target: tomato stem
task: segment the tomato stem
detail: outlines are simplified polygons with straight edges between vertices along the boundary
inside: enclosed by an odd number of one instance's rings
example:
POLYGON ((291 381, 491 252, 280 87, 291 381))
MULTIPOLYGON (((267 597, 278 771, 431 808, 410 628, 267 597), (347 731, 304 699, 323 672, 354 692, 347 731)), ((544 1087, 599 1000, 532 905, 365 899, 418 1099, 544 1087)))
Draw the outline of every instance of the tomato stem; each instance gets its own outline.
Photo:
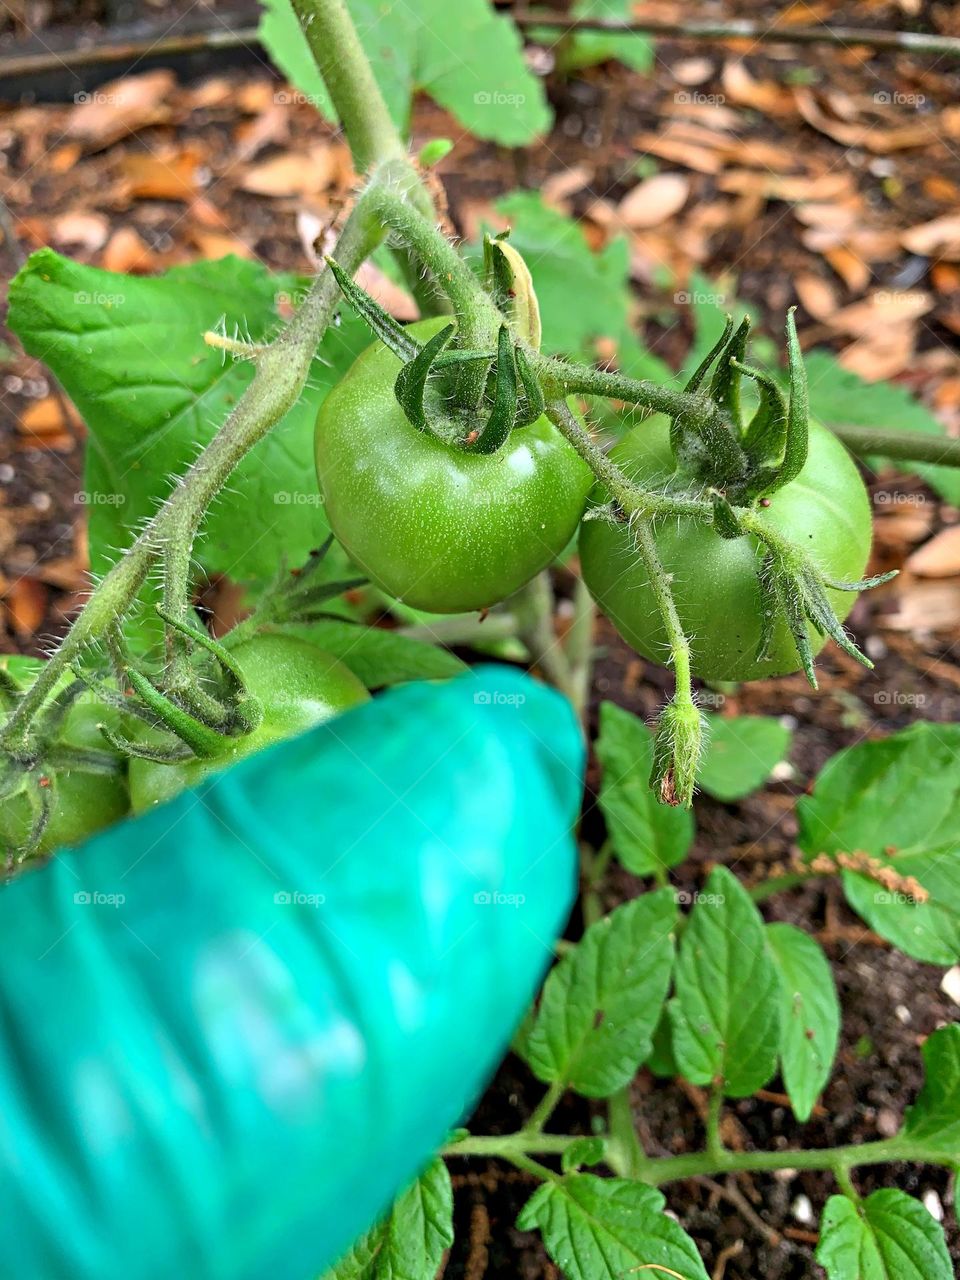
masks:
POLYGON ((336 111, 349 140, 352 154, 358 171, 365 172, 377 162, 405 156, 406 149, 390 115, 344 0, 292 0, 292 6, 336 111))

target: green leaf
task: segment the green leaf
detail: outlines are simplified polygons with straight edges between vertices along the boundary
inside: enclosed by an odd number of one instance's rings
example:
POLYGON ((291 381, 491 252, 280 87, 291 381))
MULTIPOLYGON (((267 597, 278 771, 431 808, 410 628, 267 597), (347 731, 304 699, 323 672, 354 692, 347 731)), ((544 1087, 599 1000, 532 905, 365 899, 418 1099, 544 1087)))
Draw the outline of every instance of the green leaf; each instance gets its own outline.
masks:
POLYGON ((767 946, 762 918, 749 895, 727 868, 716 867, 697 898, 681 940, 675 971, 676 995, 669 1006, 673 1029, 673 1048, 680 1071, 690 1082, 701 1085, 719 1084, 728 1097, 746 1097, 768 1082, 777 1070, 780 994, 777 972, 767 946))
MULTIPOLYGON (((261 266, 232 257, 175 268, 158 277, 124 276, 81 265, 44 248, 33 255, 10 286, 10 323, 29 353, 43 359, 67 391, 90 427, 84 500, 89 504, 91 564, 94 573, 104 572, 214 434, 254 375, 251 363, 232 360, 204 344, 202 334, 225 320, 228 332, 238 329, 257 342, 276 326, 278 294, 290 296, 299 284, 290 276, 272 276, 261 266)), ((281 558, 298 565, 324 538, 327 528, 314 477, 313 429, 316 412, 326 393, 369 341, 362 323, 345 313, 341 325, 328 330, 313 363, 307 390, 281 423, 242 460, 206 520, 194 554, 207 571, 250 582, 264 581, 275 573, 281 558)))
POLYGON ((955 1157, 960 1167, 960 1024, 954 1023, 941 1028, 928 1037, 922 1048, 925 1072, 925 1083, 914 1105, 908 1108, 900 1137, 906 1142, 922 1144, 932 1151, 955 1157))
POLYGON ((801 1122, 809 1119, 816 1101, 830 1075, 838 1043, 840 1024, 840 1011, 830 965, 818 943, 806 933, 790 924, 776 923, 766 926, 766 937, 778 972, 781 1002, 780 1025, 780 1055, 784 1080, 794 1113, 801 1122))
POLYGON ((698 784, 705 792, 724 802, 735 801, 762 787, 789 749, 792 732, 773 717, 751 716, 724 717, 707 712, 708 744, 698 777, 698 784))
POLYGON ((857 871, 844 870, 843 883, 849 903, 873 929, 912 957, 935 964, 954 964, 960 957, 960 773, 955 765, 960 753, 960 725, 921 723, 885 739, 860 744, 836 755, 819 775, 812 795, 798 801, 799 845, 808 860, 823 852, 830 855, 863 851, 905 879, 890 886, 857 871), (912 892, 908 877, 916 880, 925 892, 925 898, 912 892))
POLYGON ((300 635, 340 660, 369 688, 374 689, 412 680, 450 679, 466 669, 465 664, 446 649, 381 628, 364 626, 344 620, 324 618, 307 623, 285 624, 280 628, 286 634, 300 635))
POLYGON ((396 1200, 388 1217, 361 1237, 350 1250, 326 1275, 325 1280, 434 1280, 441 1264, 444 1252, 453 1242, 453 1197, 449 1175, 443 1159, 436 1159, 415 1183, 396 1200))
POLYGON ((600 709, 600 731, 595 749, 603 771, 599 801, 617 857, 628 870, 638 875, 656 874, 681 862, 692 844, 694 825, 689 809, 660 805, 649 784, 654 748, 654 735, 639 718, 610 702, 604 702, 600 709))
MULTIPOLYGON (((453 6, 445 0, 418 0, 414 6, 403 0, 346 0, 349 9, 394 123, 406 134, 414 95, 422 90, 476 136, 508 146, 521 146, 549 130, 552 118, 541 82, 527 69, 519 32, 507 18, 496 14, 486 0, 460 0, 453 6)), ((259 33, 262 43, 285 76, 327 119, 335 119, 330 99, 288 0, 265 0, 259 33)))
POLYGON ((832 1195, 825 1208, 816 1258, 827 1272, 828 1280, 953 1280, 953 1270, 941 1227, 922 1204, 898 1189, 884 1188, 873 1193, 858 1206, 843 1195, 832 1195))
POLYGON ((675 1280, 708 1280, 706 1272, 693 1241, 675 1221, 663 1212, 665 1201, 660 1191, 640 1183, 618 1178, 600 1178, 590 1174, 570 1174, 561 1179, 543 1184, 525 1205, 516 1222, 520 1230, 540 1229, 547 1252, 569 1280, 621 1280, 633 1274, 659 1278, 672 1273, 675 1280))
POLYGON ((673 891, 663 888, 628 902, 590 926, 577 946, 560 960, 546 981, 536 1022, 526 1043, 526 1055, 533 1072, 546 1083, 562 1081, 581 1094, 592 1097, 607 1097, 631 1079, 651 1049, 651 1040, 669 985, 674 953, 673 933, 678 916, 673 891))
MULTIPOLYGON (((808 375, 811 415, 825 423, 913 431, 923 434, 944 435, 944 429, 929 410, 902 386, 888 382, 867 382, 840 365, 832 354, 824 351, 814 351, 804 357, 808 375)), ((960 473, 956 468, 898 461, 895 465, 899 471, 909 469, 924 477, 936 492, 952 504, 960 504, 960 473)))
MULTIPOLYGON (((643 34, 613 34, 601 31, 583 31, 573 33, 557 45, 557 65, 565 73, 590 67, 609 60, 617 60, 641 73, 649 72, 653 62, 653 46, 651 40, 643 34)), ((632 15, 633 6, 630 0, 577 0, 569 14, 575 19, 629 20, 632 15)), ((551 46, 555 45, 560 33, 555 29, 535 29, 531 34, 533 39, 541 41, 551 46)))

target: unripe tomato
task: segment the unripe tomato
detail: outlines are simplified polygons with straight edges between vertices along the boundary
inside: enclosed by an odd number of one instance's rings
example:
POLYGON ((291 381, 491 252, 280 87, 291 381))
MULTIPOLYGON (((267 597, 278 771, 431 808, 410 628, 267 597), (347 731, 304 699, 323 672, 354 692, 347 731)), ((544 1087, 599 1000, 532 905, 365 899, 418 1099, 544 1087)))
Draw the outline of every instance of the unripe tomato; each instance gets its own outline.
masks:
MULTIPOLYGON (((753 536, 724 540, 708 525, 663 516, 655 522, 655 537, 662 562, 672 578, 672 588, 683 629, 691 641, 693 673, 714 681, 743 681, 785 674, 800 669, 800 661, 785 619, 779 618, 766 660, 755 658, 761 635, 761 599, 758 577, 762 559, 760 544, 753 536)), ((869 558, 872 528, 869 499, 855 463, 834 434, 811 421, 807 462, 797 478, 771 496, 762 517, 777 531, 808 550, 827 577, 840 581, 859 581, 869 558)), ((663 663, 669 654, 667 638, 642 561, 625 528, 602 520, 588 520, 583 523, 579 544, 583 576, 591 594, 625 640, 645 658, 663 663)), ((662 492, 677 475, 669 440, 669 420, 658 414, 642 423, 611 451, 611 457, 638 485, 662 492)), ((828 595, 841 622, 850 612, 857 593, 829 590, 828 595)), ((821 649, 825 640, 810 629, 814 653, 821 649)))
MULTIPOLYGON (((545 417, 512 433, 504 446, 493 455, 472 454, 446 444, 411 425, 393 394, 400 361, 379 342, 366 351, 324 401, 316 426, 317 472, 330 527, 357 565, 382 589, 411 607, 441 613, 468 611, 492 606, 519 589, 560 555, 576 531, 592 481, 591 471, 545 417)), ((425 341, 448 321, 433 319, 410 326, 410 333, 425 341)))
POLYGON ((242 672, 245 688, 261 702, 264 714, 259 726, 249 734, 225 740, 223 755, 172 764, 156 762, 135 757, 130 760, 130 787, 133 810, 136 814, 167 800, 187 788, 198 785, 207 776, 276 741, 299 734, 315 724, 333 717, 370 697, 366 688, 350 670, 324 651, 299 638, 270 634, 254 636, 230 649, 242 672))
MULTIPOLYGON (((111 751, 98 726, 102 723, 115 723, 118 717, 91 693, 85 691, 70 708, 53 747, 64 746, 92 752, 105 763, 102 768, 89 763, 59 765, 43 761, 37 771, 23 776, 21 785, 15 793, 0 799, 0 856, 15 856, 23 851, 33 832, 37 814, 29 792, 50 789, 52 808, 40 842, 29 852, 42 856, 59 847, 78 843, 126 815, 130 809, 125 760, 111 751)), ((15 656, 0 657, 0 664, 21 687, 26 687, 40 663, 15 656)))

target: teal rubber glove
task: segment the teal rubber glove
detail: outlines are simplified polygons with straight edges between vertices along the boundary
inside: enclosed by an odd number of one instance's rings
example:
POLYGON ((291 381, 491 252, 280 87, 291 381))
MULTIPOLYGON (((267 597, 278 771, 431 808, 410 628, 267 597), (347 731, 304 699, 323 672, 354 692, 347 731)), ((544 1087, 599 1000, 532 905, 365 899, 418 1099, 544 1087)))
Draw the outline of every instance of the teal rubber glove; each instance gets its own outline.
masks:
POLYGON ((575 852, 571 831, 580 797, 583 748, 570 708, 558 695, 505 668, 487 668, 444 685, 410 684, 246 761, 160 808, 108 831, 0 890, 0 1205, 0 1276, 26 1280, 171 1280, 307 1280, 332 1263, 414 1177, 477 1098, 539 984, 575 894, 575 852))

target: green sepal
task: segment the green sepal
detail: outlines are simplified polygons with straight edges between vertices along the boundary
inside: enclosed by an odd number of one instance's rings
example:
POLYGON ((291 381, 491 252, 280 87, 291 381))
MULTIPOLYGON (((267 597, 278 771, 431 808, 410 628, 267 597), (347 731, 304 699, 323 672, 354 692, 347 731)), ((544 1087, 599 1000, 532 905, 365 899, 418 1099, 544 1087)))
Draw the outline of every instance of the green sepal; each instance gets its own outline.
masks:
MULTIPOLYGON (((253 731, 262 721, 263 709, 258 699, 248 694, 245 686, 241 669, 227 648, 202 628, 191 624, 169 613, 161 604, 156 604, 156 611, 167 626, 214 656, 227 681, 226 706, 235 729, 244 734, 253 731)), ((193 706, 189 690, 184 690, 182 696, 202 721, 198 708, 193 706)))
POLYGON ((684 392, 695 393, 700 389, 710 369, 719 355, 726 347, 733 331, 733 316, 726 315, 724 322, 724 329, 720 338, 710 350, 684 385, 684 392))
POLYGON ((369 295, 357 285, 332 257, 328 256, 325 260, 333 274, 343 295, 357 313, 368 325, 376 336, 400 359, 405 362, 412 361, 420 350, 420 344, 410 336, 406 329, 387 312, 369 295))
POLYGON ((780 602, 774 579, 773 556, 768 552, 764 557, 758 576, 761 632, 756 652, 756 660, 761 663, 768 657, 775 633, 780 602))
POLYGON ((807 615, 814 626, 822 635, 829 635, 842 650, 868 669, 873 669, 874 664, 857 646, 847 634, 839 620, 826 594, 822 579, 810 566, 805 566, 802 575, 802 587, 807 615))
POLYGON ((771 574, 777 598, 785 616, 804 672, 811 687, 816 690, 818 686, 814 665, 814 656, 807 627, 807 619, 802 589, 796 578, 790 573, 780 571, 775 557, 771 565, 771 574))
POLYGON ((847 592, 858 592, 874 588, 890 581, 899 575, 899 570, 892 570, 887 572, 862 579, 855 582, 844 582, 831 579, 824 576, 822 580, 826 586, 836 590, 847 592))
POLYGON ((787 438, 781 481, 781 486, 789 483, 799 475, 807 460, 809 435, 809 398, 806 371, 797 333, 794 307, 787 312, 787 336, 790 395, 789 404, 787 438))
POLYGON ((100 725, 100 732, 112 748, 123 756, 139 758, 158 763, 171 764, 196 759, 196 752, 179 740, 174 744, 167 745, 142 742, 131 739, 106 725, 100 725))
POLYGON ((455 325, 449 324, 440 330, 423 345, 414 358, 404 365, 397 377, 394 388, 396 397, 408 420, 418 429, 425 432, 431 431, 424 408, 424 396, 428 377, 436 358, 449 342, 454 333, 455 325))
POLYGON ((108 776, 114 776, 123 772, 123 763, 111 752, 105 749, 75 747, 63 742, 53 744, 45 754, 44 761, 51 769, 58 770, 81 769, 85 772, 108 776))
POLYGON ((503 324, 499 329, 493 407, 485 423, 478 431, 474 440, 463 447, 470 453, 492 454, 502 446, 516 422, 518 401, 517 373, 514 354, 513 339, 507 325, 503 324))
POLYGON ((514 353, 517 371, 522 389, 522 393, 519 399, 515 427, 521 427, 529 425, 541 418, 545 410, 545 398, 541 387, 533 372, 521 347, 517 347, 514 353))
POLYGON ((744 446, 753 467, 758 471, 782 460, 786 443, 788 414, 787 399, 774 379, 760 370, 741 365, 741 372, 752 379, 757 385, 759 396, 759 406, 745 433, 744 446))
POLYGON ((204 758, 212 758, 224 751, 224 735, 200 722, 173 702, 136 669, 130 666, 125 674, 133 689, 156 716, 159 721, 192 749, 195 755, 204 758))
POLYGON ((710 386, 710 397, 725 410, 735 432, 739 434, 741 430, 742 417, 740 403, 740 381, 744 370, 741 362, 745 356, 750 327, 750 318, 745 316, 720 355, 710 386))
POLYGON ((722 494, 714 493, 711 497, 713 508, 713 522, 714 528, 720 537, 731 540, 744 536, 744 531, 738 521, 732 506, 722 494))

